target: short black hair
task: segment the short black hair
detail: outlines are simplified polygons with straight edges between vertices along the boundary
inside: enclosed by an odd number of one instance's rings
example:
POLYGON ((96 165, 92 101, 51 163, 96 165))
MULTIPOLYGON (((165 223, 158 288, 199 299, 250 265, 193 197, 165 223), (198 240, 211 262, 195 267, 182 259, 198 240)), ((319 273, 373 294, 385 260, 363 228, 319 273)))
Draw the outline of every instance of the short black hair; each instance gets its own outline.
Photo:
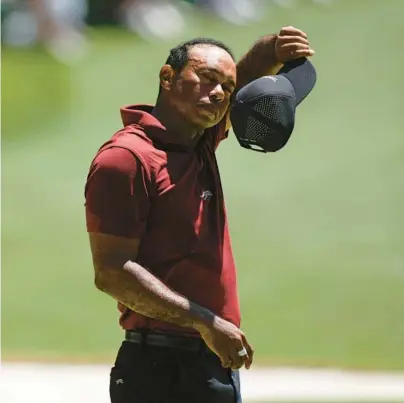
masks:
POLYGON ((199 45, 207 45, 217 47, 227 51, 234 61, 234 55, 230 48, 222 42, 211 38, 199 37, 194 39, 185 42, 172 49, 166 61, 166 64, 170 65, 176 72, 180 72, 186 65, 189 59, 188 56, 189 56, 188 52, 190 48, 199 45))
MULTIPOLYGON (((165 64, 170 65, 177 73, 181 72, 186 65, 189 59, 189 55, 188 53, 189 49, 195 46, 202 45, 212 46, 220 48, 224 50, 235 60, 234 55, 230 48, 222 42, 211 38, 203 37, 198 37, 182 43, 170 50, 170 53, 167 59, 165 64)), ((162 88, 159 84, 159 90, 158 95, 160 95, 162 88)))

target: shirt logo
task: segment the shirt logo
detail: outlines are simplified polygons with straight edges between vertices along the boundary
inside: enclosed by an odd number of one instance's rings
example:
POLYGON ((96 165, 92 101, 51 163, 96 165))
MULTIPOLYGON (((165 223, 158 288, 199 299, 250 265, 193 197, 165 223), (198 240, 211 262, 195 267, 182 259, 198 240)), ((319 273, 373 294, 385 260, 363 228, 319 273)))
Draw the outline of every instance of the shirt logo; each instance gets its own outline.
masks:
POLYGON ((275 82, 277 82, 278 79, 276 77, 270 76, 266 76, 266 78, 271 80, 275 82))
POLYGON ((209 190, 204 190, 206 191, 203 191, 200 197, 202 200, 206 201, 210 199, 213 195, 209 190))

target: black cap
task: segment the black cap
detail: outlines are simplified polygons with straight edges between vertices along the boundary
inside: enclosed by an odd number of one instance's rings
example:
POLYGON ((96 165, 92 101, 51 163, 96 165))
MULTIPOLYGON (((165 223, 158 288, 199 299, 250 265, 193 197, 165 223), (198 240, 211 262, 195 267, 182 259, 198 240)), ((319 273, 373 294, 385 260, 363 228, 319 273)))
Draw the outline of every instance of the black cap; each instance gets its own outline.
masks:
POLYGON ((230 116, 234 133, 241 146, 252 150, 264 152, 275 152, 285 146, 293 131, 295 122, 295 114, 296 106, 306 98, 315 85, 317 77, 315 68, 310 61, 305 58, 301 58, 290 62, 287 62, 277 75, 261 77, 241 88, 236 95, 230 116))

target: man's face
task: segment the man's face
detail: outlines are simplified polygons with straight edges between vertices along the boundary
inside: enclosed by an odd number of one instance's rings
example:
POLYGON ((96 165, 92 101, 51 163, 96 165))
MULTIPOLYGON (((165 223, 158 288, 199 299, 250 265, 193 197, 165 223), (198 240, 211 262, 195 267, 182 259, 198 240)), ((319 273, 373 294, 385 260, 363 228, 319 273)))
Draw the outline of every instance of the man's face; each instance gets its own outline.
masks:
POLYGON ((223 49, 210 45, 196 45, 189 49, 188 53, 189 59, 187 64, 180 73, 175 74, 169 96, 172 105, 179 111, 182 116, 200 129, 205 129, 216 125, 224 116, 230 104, 231 96, 235 89, 236 83, 236 66, 234 61, 230 55, 223 49))

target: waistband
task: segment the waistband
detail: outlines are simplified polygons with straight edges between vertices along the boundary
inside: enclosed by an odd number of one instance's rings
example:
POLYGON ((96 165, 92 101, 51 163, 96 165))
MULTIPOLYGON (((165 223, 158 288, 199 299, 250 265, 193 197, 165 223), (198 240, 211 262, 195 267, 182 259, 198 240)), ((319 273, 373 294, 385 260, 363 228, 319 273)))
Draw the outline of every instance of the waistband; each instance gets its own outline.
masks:
POLYGON ((209 350, 205 343, 201 338, 181 336, 177 335, 166 334, 156 333, 137 331, 125 330, 125 340, 132 343, 139 344, 144 346, 167 347, 165 348, 181 349, 196 352, 209 350))

